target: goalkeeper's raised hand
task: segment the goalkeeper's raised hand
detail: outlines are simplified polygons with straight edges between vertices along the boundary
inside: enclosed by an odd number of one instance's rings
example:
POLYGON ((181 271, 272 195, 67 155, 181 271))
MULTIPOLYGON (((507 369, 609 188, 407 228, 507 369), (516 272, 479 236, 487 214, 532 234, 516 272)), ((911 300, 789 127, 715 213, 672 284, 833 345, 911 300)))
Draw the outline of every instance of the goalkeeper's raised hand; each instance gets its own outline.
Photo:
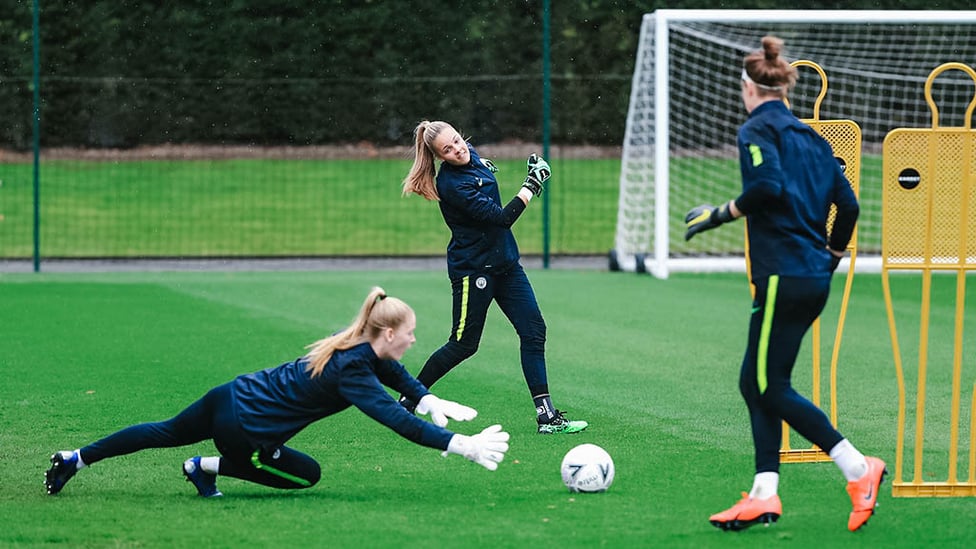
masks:
POLYGON ((417 414, 430 414, 431 420, 434 424, 440 427, 445 427, 448 423, 448 418, 460 421, 467 421, 472 419, 477 416, 477 410, 452 401, 441 399, 432 394, 427 394, 417 403, 416 410, 417 414))
POLYGON ((449 453, 461 455, 473 462, 483 466, 487 469, 493 471, 497 469, 499 463, 503 460, 505 452, 509 449, 508 441, 510 437, 509 433, 502 431, 502 427, 496 424, 484 429, 481 433, 471 436, 456 434, 451 438, 445 455, 449 453))
POLYGON ((687 213, 685 218, 686 228, 685 241, 689 240, 695 235, 701 232, 715 228, 722 224, 733 220, 734 218, 730 210, 730 203, 728 202, 719 207, 707 204, 700 205, 692 209, 687 213))
POLYGON ((527 168, 528 174, 522 186, 530 191, 534 195, 539 197, 544 189, 545 184, 551 176, 551 169, 548 163, 536 154, 534 153, 528 157, 527 164, 527 168))

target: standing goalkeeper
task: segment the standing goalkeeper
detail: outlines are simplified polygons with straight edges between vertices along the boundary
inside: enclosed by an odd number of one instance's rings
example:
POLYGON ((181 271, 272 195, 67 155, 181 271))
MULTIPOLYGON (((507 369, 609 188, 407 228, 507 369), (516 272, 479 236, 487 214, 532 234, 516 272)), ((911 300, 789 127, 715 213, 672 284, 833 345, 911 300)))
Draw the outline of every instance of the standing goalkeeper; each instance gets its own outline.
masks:
POLYGON ((796 69, 779 55, 784 41, 769 35, 762 40, 763 49, 745 56, 741 77, 742 98, 749 117, 737 133, 743 191, 738 197, 718 207, 705 204, 692 209, 686 216, 686 239, 744 215, 748 220, 751 275, 755 293, 746 352, 741 367, 740 390, 749 410, 755 453, 756 472, 753 487, 734 507, 710 517, 711 524, 723 530, 738 530, 760 522, 775 522, 782 513, 778 490, 782 421, 825 451, 844 474, 853 507, 847 526, 851 532, 858 529, 872 516, 886 464, 876 457, 865 457, 834 428, 825 414, 791 387, 791 374, 803 337, 826 304, 832 276, 850 241, 859 211, 857 200, 828 143, 789 111, 783 99, 796 82, 796 69), (838 209, 829 239, 826 233, 827 216, 832 204, 838 209))
MULTIPOLYGON (((453 325, 448 341, 428 358, 417 379, 429 388, 457 365, 474 354, 478 349, 489 307, 494 300, 514 327, 519 337, 522 370, 536 409, 538 434, 577 433, 587 427, 586 421, 571 421, 553 406, 549 392, 545 358, 546 326, 531 285, 520 263, 520 254, 511 228, 533 197, 540 195, 551 174, 548 163, 534 154, 528 158, 528 174, 518 194, 502 207, 494 163, 480 157, 474 149, 450 124, 440 121, 422 121, 415 129, 415 158, 412 168, 403 182, 403 195, 415 193, 439 204, 442 215, 452 234, 447 251, 448 274, 451 281, 453 297, 453 325)), ((408 398, 402 398, 401 403, 410 410, 416 405, 408 398)))

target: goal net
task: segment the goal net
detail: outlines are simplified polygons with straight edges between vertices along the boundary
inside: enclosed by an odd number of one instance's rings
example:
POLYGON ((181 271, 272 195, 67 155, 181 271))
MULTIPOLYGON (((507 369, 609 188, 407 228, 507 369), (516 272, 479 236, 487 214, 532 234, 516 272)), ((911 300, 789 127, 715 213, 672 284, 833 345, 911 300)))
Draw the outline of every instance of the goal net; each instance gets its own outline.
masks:
MULTIPOLYGON (((808 60, 821 66, 826 76, 826 93, 819 105, 819 120, 853 120, 863 133, 860 184, 861 215, 858 227, 858 256, 881 254, 881 146, 888 131, 899 127, 919 128, 932 127, 932 113, 924 94, 925 79, 940 64, 956 61, 971 65, 976 61, 976 11, 658 10, 643 17, 623 145, 617 225, 610 269, 648 273, 664 279, 675 270, 744 270, 744 233, 741 225, 703 233, 688 243, 684 239, 684 214, 695 205, 733 199, 741 190, 735 134, 746 117, 739 90, 742 58, 759 47, 762 36, 771 33, 785 40, 785 56, 789 61, 808 60)), ((938 108, 940 126, 963 126, 966 107, 973 97, 973 83, 962 75, 948 73, 932 88, 932 97, 938 108)), ((798 84, 788 98, 791 109, 800 119, 812 119, 823 84, 818 72, 800 67, 798 84)))

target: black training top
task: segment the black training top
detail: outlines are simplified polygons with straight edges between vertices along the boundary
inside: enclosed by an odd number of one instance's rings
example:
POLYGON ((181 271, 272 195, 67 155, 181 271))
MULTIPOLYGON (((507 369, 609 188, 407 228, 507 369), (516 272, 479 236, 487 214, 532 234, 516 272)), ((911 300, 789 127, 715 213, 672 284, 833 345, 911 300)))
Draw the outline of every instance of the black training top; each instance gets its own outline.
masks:
POLYGON ((859 210, 857 200, 829 144, 812 128, 795 117, 782 101, 769 101, 756 107, 739 130, 738 141, 743 190, 735 205, 747 216, 752 279, 758 279, 774 274, 803 277, 830 277, 832 256, 827 249, 826 227, 831 204, 836 205, 837 209, 829 244, 832 249, 844 252, 852 235, 859 210))
POLYGON ((276 367, 237 377, 233 384, 236 411, 242 428, 255 443, 268 447, 282 444, 313 422, 354 406, 375 420, 415 443, 445 451, 453 433, 417 417, 407 411, 384 389, 384 385, 417 402, 428 393, 427 388, 409 374, 402 364, 396 361, 379 359, 367 341, 348 349, 335 351, 320 375, 312 378, 306 370, 308 359, 303 357, 276 367))
POLYGON ((456 166, 443 161, 436 178, 436 185, 440 200, 439 204, 444 219, 452 234, 447 250, 448 277, 454 279, 478 273, 502 273, 510 269, 521 258, 511 227, 525 208, 525 204, 516 196, 506 207, 502 207, 498 185, 490 165, 480 158, 473 147, 469 144, 470 162, 463 166, 456 166))

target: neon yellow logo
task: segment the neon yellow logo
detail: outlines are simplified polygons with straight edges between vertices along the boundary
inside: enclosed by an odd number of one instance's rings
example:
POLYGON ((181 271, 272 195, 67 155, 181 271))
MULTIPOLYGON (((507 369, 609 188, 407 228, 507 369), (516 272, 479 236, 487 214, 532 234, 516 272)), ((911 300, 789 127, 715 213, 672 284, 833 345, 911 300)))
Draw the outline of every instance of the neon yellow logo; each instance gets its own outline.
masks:
POLYGON ((763 164, 763 159, 761 151, 758 145, 750 144, 749 146, 749 150, 752 157, 752 161, 753 167, 757 167, 763 164))
POLYGON ((699 223, 704 221, 710 217, 711 211, 706 209, 698 216, 687 222, 687 226, 691 226, 699 223))

